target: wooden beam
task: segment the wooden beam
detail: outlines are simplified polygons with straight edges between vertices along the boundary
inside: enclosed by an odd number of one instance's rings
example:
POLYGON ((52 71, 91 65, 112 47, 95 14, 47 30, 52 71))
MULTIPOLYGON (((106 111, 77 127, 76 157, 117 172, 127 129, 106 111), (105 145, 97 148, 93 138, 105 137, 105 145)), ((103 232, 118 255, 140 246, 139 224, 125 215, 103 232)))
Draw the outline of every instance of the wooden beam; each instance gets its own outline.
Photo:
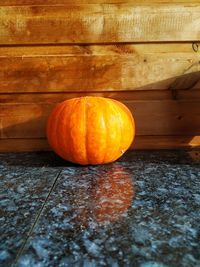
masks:
POLYGON ((186 43, 178 45, 174 44, 148 44, 126 45, 103 45, 81 46, 66 46, 12 47, 0 47, 0 93, 17 92, 73 92, 106 91, 140 90, 191 89, 200 88, 200 53, 194 51, 192 47, 192 43, 186 43))
MULTIPOLYGON (((151 100, 153 101, 145 100, 131 100, 129 101, 123 101, 129 108, 133 114, 136 122, 136 131, 137 135, 199 135, 200 131, 200 100, 184 100, 180 101, 170 100, 151 100)), ((51 111, 56 104, 49 99, 49 102, 41 103, 35 103, 1 104, 0 107, 1 112, 0 121, 0 138, 4 139, 11 138, 44 138, 46 135, 45 130, 47 119, 51 111)))
MULTIPOLYGON (((200 148, 200 136, 136 136, 135 140, 130 149, 173 149, 194 148, 200 148)), ((41 151, 46 151, 51 150, 46 139, 45 138, 31 139, 27 139, 23 138, 21 139, 0 139, 0 152, 18 152, 41 151)), ((196 155, 190 152, 189 155, 194 156, 196 155)))
POLYGON ((0 139, 0 152, 21 152, 40 151, 45 151, 50 150, 50 148, 46 139, 43 138, 39 139, 27 139, 24 138, 20 139, 0 139))
POLYGON ((196 41, 200 40, 200 33, 199 29, 200 19, 200 6, 195 2, 184 2, 176 4, 168 2, 165 4, 154 3, 148 4, 136 3, 138 4, 129 3, 101 4, 103 3, 91 4, 50 5, 10 6, 0 6, 0 44, 4 45, 9 44, 44 44, 67 43, 102 43, 125 42, 150 42, 173 41, 196 41))
MULTIPOLYGON (((139 0, 44 0, 2 0, 4 1, 0 3, 0 6, 7 6, 34 5, 63 5, 82 4, 115 4, 128 3, 133 5, 136 4, 136 5, 140 4, 144 5, 155 4, 155 3, 160 4, 179 4, 181 3, 188 4, 188 0, 139 0)), ((199 4, 199 0, 190 0, 189 3, 194 3, 199 4)))
POLYGON ((130 149, 171 149, 190 148, 199 148, 200 146, 200 136, 186 136, 183 135, 179 136, 136 136, 135 140, 130 149))

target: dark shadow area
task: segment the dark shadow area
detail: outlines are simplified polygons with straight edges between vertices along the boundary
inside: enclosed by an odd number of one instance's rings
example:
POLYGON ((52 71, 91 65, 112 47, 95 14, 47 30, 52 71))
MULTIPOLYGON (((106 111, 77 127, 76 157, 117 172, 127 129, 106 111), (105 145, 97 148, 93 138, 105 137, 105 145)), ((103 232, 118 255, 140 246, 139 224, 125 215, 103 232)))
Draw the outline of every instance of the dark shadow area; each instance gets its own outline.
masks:
MULTIPOLYGON (((116 162, 123 163, 125 167, 127 163, 129 166, 131 162, 133 166, 136 164, 142 164, 144 167, 148 164, 155 164, 153 163, 161 164, 182 165, 186 164, 195 165, 200 163, 200 148, 186 149, 178 149, 152 150, 134 150, 128 151, 116 162)), ((36 167, 41 168, 49 168, 53 167, 63 169, 61 168, 75 167, 79 169, 87 170, 88 168, 92 168, 93 166, 89 165, 85 166, 74 164, 64 160, 58 156, 52 151, 46 152, 34 152, 0 153, 0 165, 3 166, 15 167, 22 168, 20 167, 32 168, 36 167)), ((108 166, 108 168, 112 168, 113 163, 109 163, 102 166, 108 166)), ((97 165, 93 168, 97 168, 101 165, 97 165)))
POLYGON ((200 147, 197 148, 189 149, 181 149, 153 150, 135 150, 129 151, 122 156, 119 160, 120 161, 129 164, 132 162, 134 166, 135 163, 139 163, 143 164, 144 168, 146 164, 152 164, 156 163, 158 164, 183 165, 188 164, 195 165, 200 163, 200 147))
POLYGON ((174 98, 174 90, 177 90, 178 92, 184 90, 194 90, 199 89, 200 85, 200 72, 198 71, 194 71, 196 72, 185 73, 182 75, 174 77, 164 80, 149 84, 140 88, 136 88, 136 90, 152 90, 156 89, 169 90, 172 92, 172 100, 178 100, 178 98, 174 98))
POLYGON ((45 152, 41 151, 42 152, 19 152, 13 153, 15 152, 4 153, 0 153, 0 164, 15 167, 70 167, 77 166, 75 167, 80 167, 82 166, 78 165, 68 162, 64 160, 58 156, 52 151, 45 152))

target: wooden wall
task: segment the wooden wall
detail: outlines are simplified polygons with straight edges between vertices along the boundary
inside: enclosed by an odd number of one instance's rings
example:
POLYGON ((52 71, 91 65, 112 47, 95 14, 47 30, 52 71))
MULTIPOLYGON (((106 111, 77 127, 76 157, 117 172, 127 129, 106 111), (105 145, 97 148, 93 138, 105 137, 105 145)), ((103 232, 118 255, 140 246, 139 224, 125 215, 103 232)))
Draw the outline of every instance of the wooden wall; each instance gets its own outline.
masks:
POLYGON ((176 148, 200 146, 200 2, 192 0, 167 1, 163 0, 152 1, 92 0, 5 0, 0 2, 0 151, 20 151, 43 150, 49 149, 45 136, 45 126, 48 115, 55 104, 65 99, 85 95, 95 95, 115 98, 125 103, 131 110, 136 120, 137 134, 133 147, 140 149, 147 148, 176 148))

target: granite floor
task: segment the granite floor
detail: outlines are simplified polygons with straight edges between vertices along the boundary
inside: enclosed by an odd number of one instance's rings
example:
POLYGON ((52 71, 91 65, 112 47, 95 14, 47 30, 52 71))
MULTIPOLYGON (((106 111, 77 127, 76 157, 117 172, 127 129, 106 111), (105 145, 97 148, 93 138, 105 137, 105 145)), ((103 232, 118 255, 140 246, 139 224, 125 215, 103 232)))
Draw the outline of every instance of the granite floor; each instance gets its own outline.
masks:
POLYGON ((111 164, 95 166, 80 166, 71 164, 64 161, 51 152, 31 153, 12 153, 0 154, 0 266, 35 267, 50 266, 73 266, 94 267, 102 266, 175 267, 200 267, 200 149, 191 151, 132 151, 125 154, 120 160, 111 164))

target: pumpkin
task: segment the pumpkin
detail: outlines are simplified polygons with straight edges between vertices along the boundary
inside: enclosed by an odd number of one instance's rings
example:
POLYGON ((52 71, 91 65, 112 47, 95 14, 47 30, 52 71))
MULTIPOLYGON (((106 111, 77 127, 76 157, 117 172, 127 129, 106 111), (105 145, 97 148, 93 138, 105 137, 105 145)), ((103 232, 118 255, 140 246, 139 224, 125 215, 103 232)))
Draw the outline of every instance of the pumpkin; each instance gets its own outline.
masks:
POLYGON ((59 156, 68 161, 84 165, 91 164, 99 164, 112 162, 119 158, 129 147, 134 139, 135 131, 135 127, 134 120, 130 111, 125 105, 118 101, 108 98, 89 96, 84 97, 75 98, 62 102, 55 107, 49 117, 47 125, 47 137, 50 145, 59 156))

